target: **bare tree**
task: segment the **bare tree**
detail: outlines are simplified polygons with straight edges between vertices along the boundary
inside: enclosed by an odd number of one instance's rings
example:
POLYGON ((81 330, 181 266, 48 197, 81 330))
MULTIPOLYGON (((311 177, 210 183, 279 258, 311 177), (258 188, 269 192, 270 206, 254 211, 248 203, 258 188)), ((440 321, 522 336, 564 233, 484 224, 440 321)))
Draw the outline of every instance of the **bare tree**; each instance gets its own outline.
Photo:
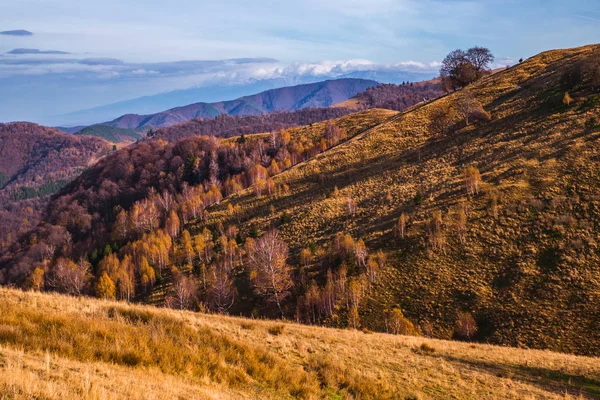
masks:
POLYGON ((432 248, 436 250, 441 250, 445 252, 446 239, 444 226, 442 214, 440 211, 435 211, 427 224, 427 228, 428 240, 432 248))
POLYGON ((48 277, 47 282, 48 285, 58 291, 72 295, 82 295, 87 284, 90 278, 90 264, 84 260, 81 260, 78 264, 69 259, 60 257, 56 262, 48 277))
POLYGON ((171 308, 182 309, 189 309, 193 307, 197 294, 197 286, 195 280, 177 271, 173 273, 174 277, 174 281, 172 286, 169 291, 169 294, 165 300, 167 306, 171 308))
POLYGON ((356 213, 357 209, 357 205, 355 200, 350 196, 348 196, 346 200, 346 204, 348 213, 350 216, 354 216, 356 213))
POLYGON ((465 243, 467 228, 467 216, 465 206, 463 202, 456 207, 455 214, 455 218, 454 222, 461 244, 465 243))
POLYGON ((466 125, 468 126, 470 122, 470 117, 476 112, 482 108, 480 103, 468 92, 463 91, 457 96, 455 104, 459 116, 464 120, 466 125))
POLYGON ((164 214, 168 214, 170 212, 173 207, 175 203, 175 199, 173 195, 166 189, 164 189, 161 195, 157 196, 157 202, 162 209, 164 214))
POLYGON ((495 58, 489 49, 482 47, 476 46, 469 49, 466 53, 466 58, 474 68, 477 75, 478 80, 488 68, 490 64, 494 62, 495 58))
POLYGON ((230 270, 224 261, 219 261, 211 268, 210 275, 210 283, 208 291, 208 305, 213 310, 222 313, 226 313, 232 306, 235 299, 236 291, 231 274, 230 270))
POLYGON ((406 230, 409 219, 408 215, 404 213, 402 213, 399 218, 398 221, 396 229, 397 229, 397 233, 402 239, 404 238, 406 234, 406 230))
POLYGON ((354 254, 357 267, 357 268, 361 269, 362 268, 366 268, 366 261, 368 254, 368 250, 363 240, 359 239, 355 244, 354 249, 354 254))
POLYGON ((449 131, 454 121, 452 115, 451 111, 447 104, 443 103, 432 105, 430 116, 429 131, 435 135, 442 136, 446 135, 449 131))
POLYGON ((465 340, 469 340, 473 338, 477 332, 477 324, 471 313, 466 313, 460 313, 457 319, 455 330, 455 335, 459 338, 465 340))
POLYGON ((255 293, 265 297, 270 301, 275 302, 283 318, 283 309, 281 304, 285 297, 289 294, 289 290, 293 285, 290 275, 290 269, 286 262, 288 254, 288 246, 280 237, 279 233, 275 230, 270 230, 257 240, 249 243, 247 250, 247 261, 251 272, 250 276, 253 283, 255 293))

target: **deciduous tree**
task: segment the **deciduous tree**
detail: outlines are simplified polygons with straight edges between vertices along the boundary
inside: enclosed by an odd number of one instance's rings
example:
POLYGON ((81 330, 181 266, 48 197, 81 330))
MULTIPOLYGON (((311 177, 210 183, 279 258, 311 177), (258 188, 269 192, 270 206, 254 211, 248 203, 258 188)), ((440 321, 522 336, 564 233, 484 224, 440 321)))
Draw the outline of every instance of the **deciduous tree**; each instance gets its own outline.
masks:
POLYGON ((180 220, 175 210, 171 209, 168 213, 167 220, 166 218, 165 225, 165 232, 172 238, 176 237, 179 234, 180 230, 180 220))
POLYGON ((44 288, 45 280, 45 270, 39 267, 36 267, 29 277, 27 283, 27 289, 35 291, 40 291, 44 288))
POLYGON ((231 308, 234 303, 236 292, 235 286, 231 275, 231 271, 222 260, 211 267, 210 274, 210 278, 208 290, 208 304, 211 309, 218 312, 223 313, 227 312, 231 308))
POLYGON ((475 320, 471 314, 467 312, 459 313, 455 329, 455 335, 459 338, 465 340, 469 340, 473 338, 477 332, 477 325, 475 320))
POLYGON ((290 274, 290 269, 286 262, 288 253, 288 246, 280 237, 279 233, 275 230, 270 230, 252 244, 247 249, 247 261, 251 272, 250 276, 256 293, 265 297, 269 300, 275 302, 283 318, 284 315, 282 302, 289 293, 290 289, 293 285, 290 274))
POLYGON ((479 193, 479 189, 482 181, 480 172, 477 168, 473 166, 468 166, 470 167, 465 168, 463 175, 464 175, 464 179, 466 190, 469 195, 474 195, 479 193))
POLYGON ((76 263, 69 259, 62 257, 57 259, 48 277, 47 281, 48 285, 58 291, 72 295, 82 295, 90 278, 90 264, 84 261, 76 263))
POLYGON ((414 335, 416 332, 414 325, 403 315, 402 311, 398 308, 394 308, 386 313, 386 321, 387 331, 392 334, 409 335, 414 335))
POLYGON ((195 280, 191 277, 189 277, 174 269, 172 274, 173 278, 173 283, 165 300, 167 306, 171 308, 180 309, 190 309, 193 307, 197 297, 197 286, 195 280))
POLYGON ((398 219, 396 230, 396 231, 399 237, 403 239, 405 237, 406 233, 407 226, 409 219, 408 215, 403 212, 398 219))
POLYGON ((430 116, 429 131, 433 134, 439 136, 444 136, 448 134, 453 123, 454 119, 452 115, 452 111, 449 106, 445 103, 439 103, 431 106, 430 116))
POLYGON ((97 297, 103 299, 114 300, 116 297, 116 287, 114 283, 107 273, 103 272, 98 279, 97 283, 95 288, 97 297))

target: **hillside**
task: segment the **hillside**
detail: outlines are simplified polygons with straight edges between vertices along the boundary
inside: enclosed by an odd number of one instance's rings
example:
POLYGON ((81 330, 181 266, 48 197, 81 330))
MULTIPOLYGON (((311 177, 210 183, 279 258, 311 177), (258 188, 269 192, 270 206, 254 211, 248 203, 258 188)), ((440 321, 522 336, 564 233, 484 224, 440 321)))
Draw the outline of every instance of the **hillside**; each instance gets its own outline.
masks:
POLYGON ((380 85, 370 88, 343 102, 334 104, 328 107, 310 108, 293 111, 273 112, 266 114, 243 116, 220 115, 215 118, 199 118, 157 130, 155 134, 163 140, 173 141, 198 135, 207 135, 226 138, 228 137, 275 131, 313 124, 326 120, 338 118, 351 113, 373 108, 380 108, 399 111, 409 108, 425 100, 431 100, 443 95, 439 79, 414 83, 407 83, 400 85, 388 84, 380 85))
POLYGON ((0 289, 0 395, 4 398, 83 399, 178 399, 187 398, 206 399, 281 398, 442 399, 523 399, 600 398, 600 361, 596 358, 586 358, 543 351, 523 350, 410 337, 313 327, 287 323, 252 320, 128 305, 121 303, 0 289))
POLYGON ((356 79, 341 79, 268 90, 255 95, 247 96, 235 100, 212 103, 196 103, 149 115, 127 114, 112 121, 101 124, 126 129, 140 129, 146 127, 152 127, 157 128, 170 126, 197 118, 213 118, 220 115, 243 116, 260 114, 281 111, 293 111, 306 108, 325 107, 338 103, 352 97, 370 87, 376 86, 377 82, 373 81, 356 79))
POLYGON ((86 127, 74 133, 76 135, 94 136, 102 138, 112 143, 129 142, 134 142, 142 137, 140 134, 133 130, 98 124, 86 127))
POLYGON ((52 180, 67 179, 74 176, 81 168, 88 165, 100 152, 107 150, 107 142, 96 138, 75 137, 53 129, 30 123, 11 123, 9 124, 0 124, 0 173, 2 177, 0 183, 1 188, 11 185, 20 184, 42 184, 52 180))
POLYGON ((37 225, 45 202, 38 198, 54 193, 79 174, 89 165, 109 151, 108 143, 98 138, 76 137, 48 128, 30 123, 0 124, 0 249, 4 249, 20 235, 37 225))
POLYGON ((597 240, 600 224, 598 160, 600 72, 597 68, 600 46, 545 52, 509 69, 486 77, 462 90, 400 112, 374 109, 303 127, 276 132, 226 139, 191 137, 174 143, 149 139, 106 157, 55 196, 42 223, 0 258, 3 283, 67 292, 149 302, 179 308, 194 308, 250 316, 293 318, 305 323, 424 335, 593 355, 600 354, 598 306, 600 256, 597 240), (272 266, 271 280, 263 265, 272 266))
MULTIPOLYGON (((600 226, 598 163, 599 128, 598 123, 600 76, 596 68, 599 46, 542 53, 510 69, 487 77, 462 91, 403 112, 399 116, 275 177, 275 183, 285 182, 291 191, 279 196, 259 196, 249 191, 223 202, 210 215, 208 226, 234 224, 243 233, 276 225, 295 258, 312 242, 306 275, 313 276, 323 292, 328 282, 319 250, 339 247, 333 240, 338 232, 362 239, 371 255, 381 248, 387 257, 359 311, 362 324, 372 329, 382 329, 386 309, 398 307, 425 332, 445 339, 456 335, 456 325, 463 312, 473 314, 478 331, 474 338, 489 342, 591 354, 600 354, 597 317, 599 257, 597 239, 600 226), (466 126, 462 111, 466 98, 480 119, 466 126), (229 203, 243 211, 241 218, 228 216, 229 203), (564 105, 565 92, 570 92, 574 100, 564 105), (408 217, 399 225, 400 215, 408 217)), ((330 265, 334 273, 346 261, 347 270, 366 268, 355 261, 342 259, 330 265)), ((320 314, 325 321, 343 324, 344 312, 320 314)), ((300 313, 310 312, 310 305, 300 305, 300 313)), ((198 232, 205 226, 201 222, 193 232, 198 232)))
POLYGON ((413 106, 423 101, 429 101, 441 96, 443 92, 440 80, 437 78, 431 80, 411 83, 407 82, 400 84, 383 84, 366 90, 347 100, 333 106, 336 107, 347 108, 355 110, 362 110, 372 108, 382 108, 401 111, 413 106))
POLYGON ((326 120, 338 118, 352 113, 356 110, 339 107, 321 107, 293 111, 273 112, 266 114, 243 116, 220 115, 214 118, 198 118, 172 126, 159 129, 154 132, 156 137, 171 142, 199 135, 212 136, 222 138, 277 131, 321 122, 326 120))

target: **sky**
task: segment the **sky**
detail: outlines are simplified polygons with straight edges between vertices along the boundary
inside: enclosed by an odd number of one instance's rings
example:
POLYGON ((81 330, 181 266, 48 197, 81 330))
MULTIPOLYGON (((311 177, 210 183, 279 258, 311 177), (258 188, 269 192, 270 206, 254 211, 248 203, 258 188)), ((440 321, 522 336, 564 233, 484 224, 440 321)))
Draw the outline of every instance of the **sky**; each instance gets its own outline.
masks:
POLYGON ((293 83, 301 78, 322 79, 339 77, 354 71, 373 70, 435 74, 443 57, 453 49, 478 45, 490 48, 497 58, 497 65, 510 64, 521 57, 526 58, 542 51, 600 42, 600 0, 365 0, 256 0, 252 1, 156 0, 135 1, 123 0, 84 1, 78 0, 0 0, 0 121, 25 120, 44 123, 49 117, 124 100, 173 90, 216 85, 241 85, 255 80, 278 79, 293 83))

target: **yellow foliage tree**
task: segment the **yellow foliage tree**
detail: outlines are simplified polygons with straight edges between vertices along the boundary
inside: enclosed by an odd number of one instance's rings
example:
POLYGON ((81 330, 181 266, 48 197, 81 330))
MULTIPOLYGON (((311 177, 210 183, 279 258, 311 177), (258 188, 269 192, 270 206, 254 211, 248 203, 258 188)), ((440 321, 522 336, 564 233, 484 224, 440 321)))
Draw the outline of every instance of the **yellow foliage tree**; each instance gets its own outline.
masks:
POLYGON ((45 273, 43 269, 37 266, 31 274, 28 279, 27 285, 30 290, 40 291, 44 288, 45 280, 45 273))
POLYGON ((180 220, 177 214, 174 210, 171 210, 165 222, 165 231, 173 238, 177 236, 179 234, 180 230, 180 220))
POLYGON ((191 236, 188 230, 184 230, 182 234, 181 242, 182 250, 182 254, 187 262, 188 264, 192 264, 194 259, 195 253, 194 248, 192 242, 191 236))
POLYGON ((96 295, 98 298, 115 300, 116 294, 116 287, 113 281, 106 272, 103 272, 101 276, 100 276, 96 285, 96 295))

